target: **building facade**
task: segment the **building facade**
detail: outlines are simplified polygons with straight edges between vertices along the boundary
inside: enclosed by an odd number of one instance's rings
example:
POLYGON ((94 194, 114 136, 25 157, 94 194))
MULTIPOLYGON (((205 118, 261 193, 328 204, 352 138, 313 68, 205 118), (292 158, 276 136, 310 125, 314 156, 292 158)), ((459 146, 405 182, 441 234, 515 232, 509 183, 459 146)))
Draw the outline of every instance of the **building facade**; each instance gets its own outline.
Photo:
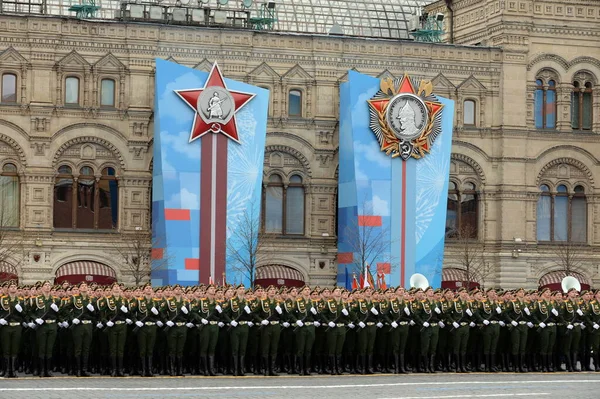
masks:
POLYGON ((351 68, 377 77, 411 75, 432 80, 437 94, 456 100, 455 128, 450 178, 448 230, 445 264, 449 269, 465 269, 464 254, 476 247, 486 271, 482 283, 507 288, 537 286, 544 274, 564 268, 556 259, 566 252, 567 268, 580 273, 589 284, 600 283, 600 186, 600 93, 597 88, 600 75, 600 4, 594 1, 520 1, 456 0, 449 11, 444 0, 428 6, 431 13, 444 12, 447 44, 339 35, 296 34, 245 29, 211 28, 0 13, 0 67, 2 100, 0 104, 0 163, 2 190, 2 236, 5 243, 20 243, 19 249, 0 255, 3 271, 14 271, 24 284, 70 274, 90 275, 95 272, 130 284, 134 278, 127 259, 116 248, 129 238, 150 229, 154 82, 154 59, 158 57, 206 71, 217 61, 225 76, 269 89, 271 93, 265 163, 263 225, 270 238, 268 264, 288 268, 309 284, 334 285, 336 280, 336 224, 339 103, 339 87, 351 68), (575 16, 578 27, 565 27, 575 16))

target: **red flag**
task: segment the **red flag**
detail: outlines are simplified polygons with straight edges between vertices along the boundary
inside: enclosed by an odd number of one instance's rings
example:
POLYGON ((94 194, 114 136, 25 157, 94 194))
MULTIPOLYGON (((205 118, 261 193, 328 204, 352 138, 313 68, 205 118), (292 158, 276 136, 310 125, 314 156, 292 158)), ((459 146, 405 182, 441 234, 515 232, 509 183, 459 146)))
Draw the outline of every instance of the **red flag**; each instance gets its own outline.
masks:
POLYGON ((358 289, 358 282, 356 276, 355 272, 354 274, 353 272, 352 290, 354 290, 358 289))
POLYGON ((365 281, 363 273, 361 273, 360 276, 360 285, 359 285, 361 289, 364 288, 364 283, 365 281))

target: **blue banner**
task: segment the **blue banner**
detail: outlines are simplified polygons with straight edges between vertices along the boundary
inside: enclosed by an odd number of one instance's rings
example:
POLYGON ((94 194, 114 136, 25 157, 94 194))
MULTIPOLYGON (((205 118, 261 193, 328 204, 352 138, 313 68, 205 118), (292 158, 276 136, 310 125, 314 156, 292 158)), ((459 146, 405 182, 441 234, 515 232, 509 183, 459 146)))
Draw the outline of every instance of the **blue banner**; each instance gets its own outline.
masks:
POLYGON ((347 285, 347 270, 357 275, 363 274, 367 263, 377 280, 393 286, 402 285, 408 288, 411 275, 417 272, 425 275, 433 287, 440 287, 445 235, 447 195, 453 124, 454 101, 434 95, 430 81, 416 81, 405 74, 403 78, 381 80, 349 70, 349 79, 340 87, 340 137, 338 223, 338 285, 347 285))

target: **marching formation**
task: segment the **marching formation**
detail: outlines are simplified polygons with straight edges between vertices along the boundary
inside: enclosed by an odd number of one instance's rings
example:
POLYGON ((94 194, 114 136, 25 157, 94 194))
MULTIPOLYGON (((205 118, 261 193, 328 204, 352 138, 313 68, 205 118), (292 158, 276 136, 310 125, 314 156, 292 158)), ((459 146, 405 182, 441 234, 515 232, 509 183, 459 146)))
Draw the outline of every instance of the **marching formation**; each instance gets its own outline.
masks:
POLYGON ((126 288, 116 283, 108 288, 89 284, 53 286, 50 282, 20 287, 14 281, 3 284, 0 293, 0 343, 2 351, 2 374, 9 379, 22 373, 50 377, 53 371, 84 377, 92 373, 116 376, 132 375, 153 376, 157 374, 174 376, 230 374, 243 376, 246 372, 274 376, 281 372, 305 375, 311 374, 436 372, 559 371, 564 367, 567 371, 600 370, 600 292, 579 292, 574 287, 565 294, 544 289, 537 291, 516 290, 512 291, 468 289, 449 290, 389 288, 385 290, 365 289, 350 291, 340 288, 291 288, 200 285, 192 287, 171 286, 155 288, 148 284, 142 287, 126 288))

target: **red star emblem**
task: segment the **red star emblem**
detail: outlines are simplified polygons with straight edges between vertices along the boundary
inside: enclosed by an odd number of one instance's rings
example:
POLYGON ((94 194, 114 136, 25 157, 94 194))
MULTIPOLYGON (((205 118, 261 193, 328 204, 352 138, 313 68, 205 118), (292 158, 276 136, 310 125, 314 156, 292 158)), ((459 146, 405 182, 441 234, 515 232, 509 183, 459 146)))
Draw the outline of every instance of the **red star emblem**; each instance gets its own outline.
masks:
POLYGON ((194 120, 191 131, 189 143, 210 132, 215 133, 221 133, 233 140, 239 143, 239 139, 236 122, 235 114, 253 98, 255 94, 247 93, 228 89, 221 72, 216 62, 215 62, 207 79, 203 88, 197 89, 174 90, 177 95, 189 106, 194 110, 195 114, 194 120), (229 112, 223 112, 226 114, 221 117, 210 112, 210 105, 207 110, 199 109, 199 99, 205 90, 209 90, 212 88, 220 88, 225 90, 230 97, 217 101, 221 114, 223 114, 220 103, 232 100, 233 104, 224 105, 223 108, 228 107, 229 112), (205 112, 204 116, 201 112, 205 112))

